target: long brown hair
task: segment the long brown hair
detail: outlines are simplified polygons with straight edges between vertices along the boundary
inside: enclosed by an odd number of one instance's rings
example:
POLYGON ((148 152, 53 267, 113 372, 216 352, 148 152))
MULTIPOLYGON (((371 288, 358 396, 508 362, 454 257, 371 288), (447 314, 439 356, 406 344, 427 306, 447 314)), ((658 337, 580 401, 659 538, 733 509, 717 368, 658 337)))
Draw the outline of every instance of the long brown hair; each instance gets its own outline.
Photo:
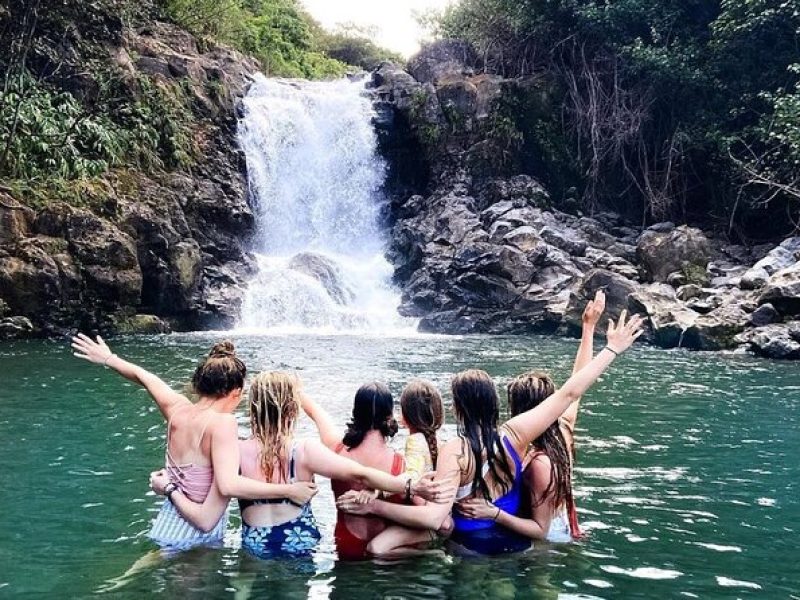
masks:
MULTIPOLYGON (((535 506, 540 505, 550 494, 554 494, 553 500, 556 507, 572 500, 572 480, 570 451, 564 438, 558 420, 531 443, 532 449, 546 455, 550 461, 550 481, 541 499, 537 499, 535 506)), ((538 371, 530 371, 518 376, 508 384, 507 388, 510 412, 514 416, 533 408, 555 392, 555 386, 551 377, 546 373, 538 371)))
POLYGON ((258 373, 251 384, 249 396, 250 423, 253 436, 261 443, 260 459, 262 472, 268 481, 272 482, 277 462, 278 482, 284 481, 287 473, 287 462, 291 443, 300 409, 299 391, 300 381, 293 375, 282 372, 273 371, 258 373))
POLYGON ((494 383, 486 372, 481 370, 468 370, 457 374, 452 378, 451 385, 455 413, 458 420, 458 433, 464 443, 469 446, 469 457, 475 468, 472 489, 480 491, 485 499, 491 500, 491 492, 483 476, 484 451, 486 455, 485 460, 494 479, 501 487, 505 495, 514 479, 514 475, 509 466, 497 429, 499 413, 497 392, 494 383))
POLYGON ((432 383, 418 379, 409 382, 403 389, 400 399, 400 406, 403 417, 410 430, 423 434, 429 449, 434 468, 436 467, 438 456, 438 445, 436 433, 443 423, 443 405, 440 393, 432 383))

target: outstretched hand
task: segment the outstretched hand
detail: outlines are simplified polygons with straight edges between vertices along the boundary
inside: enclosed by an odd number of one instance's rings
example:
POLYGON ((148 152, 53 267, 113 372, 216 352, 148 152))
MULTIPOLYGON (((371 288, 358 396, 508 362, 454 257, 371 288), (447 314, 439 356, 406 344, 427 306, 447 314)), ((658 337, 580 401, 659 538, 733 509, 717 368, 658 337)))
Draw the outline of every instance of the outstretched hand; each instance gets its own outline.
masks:
POLYGON ((582 321, 584 326, 596 326, 605 309, 606 300, 604 292, 601 290, 597 290, 594 299, 589 301, 586 306, 582 316, 582 321))
POLYGON ((74 356, 84 359, 96 364, 105 364, 113 355, 113 353, 100 336, 96 336, 96 342, 84 334, 78 333, 72 340, 71 346, 74 351, 74 356))
POLYGON ((642 326, 643 320, 640 315, 635 315, 626 321, 627 311, 623 310, 616 324, 613 319, 609 319, 607 335, 607 346, 616 353, 621 353, 630 347, 633 343, 643 332, 642 326))

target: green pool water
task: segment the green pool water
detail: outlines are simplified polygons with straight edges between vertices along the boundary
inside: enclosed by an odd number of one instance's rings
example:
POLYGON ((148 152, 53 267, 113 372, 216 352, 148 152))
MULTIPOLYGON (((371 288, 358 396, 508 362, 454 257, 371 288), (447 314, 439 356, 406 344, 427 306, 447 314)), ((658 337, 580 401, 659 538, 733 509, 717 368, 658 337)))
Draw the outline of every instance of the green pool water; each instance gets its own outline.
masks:
MULTIPOLYGON (((0 596, 139 598, 145 596, 261 598, 535 598, 800 597, 800 556, 797 540, 800 433, 800 369, 797 364, 770 362, 739 355, 704 354, 637 348, 624 356, 584 399, 579 420, 577 488, 579 512, 588 536, 582 543, 559 547, 542 545, 526 554, 489 559, 429 558, 390 564, 337 562, 331 538, 335 513, 327 481, 313 506, 323 526, 324 540, 313 560, 258 562, 238 550, 238 514, 233 510, 226 548, 195 551, 143 566, 153 547, 144 536, 158 505, 146 486, 149 472, 163 462, 164 424, 147 394, 107 370, 75 360, 64 342, 24 342, 0 344, 0 474, 0 596), (142 568, 121 578, 136 563, 142 568)), ((484 367, 501 383, 527 367, 549 368, 561 382, 568 375, 576 342, 546 337, 382 338, 335 336, 233 337, 250 369, 297 369, 310 389, 344 425, 356 386, 368 379, 386 380, 396 394, 411 376, 429 377, 445 391, 451 373, 466 367, 484 367)), ((113 339, 113 349, 182 387, 199 357, 219 335, 204 334, 113 339)), ((303 420, 300 434, 311 434, 310 422, 303 420)), ((444 433, 452 435, 452 418, 444 433)))

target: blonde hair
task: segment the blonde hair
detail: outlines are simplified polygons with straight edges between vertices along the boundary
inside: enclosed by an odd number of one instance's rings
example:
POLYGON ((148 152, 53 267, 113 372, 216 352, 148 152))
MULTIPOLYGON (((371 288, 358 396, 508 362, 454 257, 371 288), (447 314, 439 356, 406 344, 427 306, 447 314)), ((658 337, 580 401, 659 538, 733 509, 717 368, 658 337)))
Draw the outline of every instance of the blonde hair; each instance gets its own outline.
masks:
POLYGON ((300 401, 299 397, 300 381, 295 375, 283 372, 271 371, 257 374, 251 384, 249 396, 250 425, 253 435, 261 444, 260 458, 262 471, 267 480, 272 482, 276 463, 279 482, 285 480, 287 471, 286 464, 294 431, 300 408, 300 401))

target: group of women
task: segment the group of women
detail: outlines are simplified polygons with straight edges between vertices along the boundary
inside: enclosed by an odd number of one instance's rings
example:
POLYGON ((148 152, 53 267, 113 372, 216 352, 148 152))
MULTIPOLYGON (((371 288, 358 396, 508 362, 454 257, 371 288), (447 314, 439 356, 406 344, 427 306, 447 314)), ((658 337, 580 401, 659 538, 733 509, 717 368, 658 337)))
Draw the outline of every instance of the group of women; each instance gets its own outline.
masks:
POLYGON ((258 373, 250 383, 248 397, 251 437, 239 441, 235 413, 245 388, 246 368, 229 341, 217 344, 194 372, 191 383, 196 402, 174 391, 158 377, 114 354, 99 336, 95 341, 81 334, 72 340, 76 356, 110 368, 148 390, 167 422, 165 467, 151 475, 151 488, 166 497, 148 535, 161 547, 172 550, 223 543, 229 499, 237 497, 242 517, 242 547, 257 558, 309 555, 321 537, 309 502, 317 492, 314 475, 330 478, 338 510, 334 538, 340 560, 406 556, 426 552, 445 539, 451 550, 468 554, 496 554, 526 550, 534 540, 565 541, 580 537, 572 489, 575 425, 580 397, 641 333, 641 318, 622 314, 616 323, 609 319, 606 346, 594 356, 593 341, 605 301, 601 291, 584 310, 582 337, 571 378, 557 390, 548 374, 531 370, 507 384, 510 419, 499 424, 500 406, 495 384, 486 372, 472 369, 452 376, 451 391, 457 435, 446 443, 439 436, 444 410, 441 396, 433 384, 416 379, 404 387, 400 399, 401 424, 409 430, 404 454, 393 450, 388 442, 398 431, 392 395, 383 383, 365 383, 355 394, 352 416, 344 431, 338 430, 325 408, 305 394, 300 379, 294 374, 272 371, 258 373), (295 428, 302 411, 315 422, 319 439, 296 439, 295 428))

